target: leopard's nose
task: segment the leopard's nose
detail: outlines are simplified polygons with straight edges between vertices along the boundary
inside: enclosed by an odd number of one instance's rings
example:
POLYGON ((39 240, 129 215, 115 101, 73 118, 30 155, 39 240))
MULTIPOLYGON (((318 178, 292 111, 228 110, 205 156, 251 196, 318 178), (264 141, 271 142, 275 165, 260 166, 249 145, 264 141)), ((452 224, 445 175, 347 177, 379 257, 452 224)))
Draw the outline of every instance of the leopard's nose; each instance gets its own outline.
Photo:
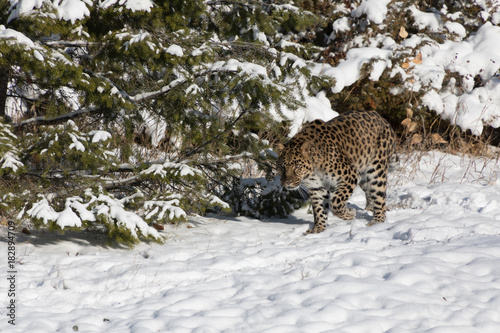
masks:
POLYGON ((284 176, 282 175, 278 175, 279 179, 280 177, 280 182, 282 187, 286 186, 286 181, 284 176))
POLYGON ((285 188, 289 188, 291 184, 290 183, 290 182, 285 180, 281 180, 281 186, 285 188))

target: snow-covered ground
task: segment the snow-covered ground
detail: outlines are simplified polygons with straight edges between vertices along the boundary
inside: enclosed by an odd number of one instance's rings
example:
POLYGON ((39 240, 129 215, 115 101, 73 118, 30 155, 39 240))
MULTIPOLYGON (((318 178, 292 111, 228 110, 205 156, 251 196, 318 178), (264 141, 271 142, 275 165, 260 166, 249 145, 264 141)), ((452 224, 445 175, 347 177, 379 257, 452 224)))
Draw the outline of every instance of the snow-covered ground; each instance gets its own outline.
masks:
POLYGON ((389 209, 386 223, 366 228, 368 214, 363 211, 363 193, 357 190, 350 202, 359 209, 354 222, 341 221, 330 215, 328 229, 322 234, 303 236, 313 221, 305 208, 287 219, 256 220, 223 216, 192 218, 190 223, 168 228, 163 232, 169 238, 165 244, 140 244, 131 250, 108 248, 92 238, 43 235, 24 237, 19 232, 16 247, 16 326, 10 325, 8 315, 6 242, 0 242, 3 263, 0 267, 1 286, 0 332, 274 332, 483 332, 500 332, 500 185, 497 179, 500 169, 495 160, 459 157, 435 152, 408 159, 403 156, 403 168, 390 176, 389 209))

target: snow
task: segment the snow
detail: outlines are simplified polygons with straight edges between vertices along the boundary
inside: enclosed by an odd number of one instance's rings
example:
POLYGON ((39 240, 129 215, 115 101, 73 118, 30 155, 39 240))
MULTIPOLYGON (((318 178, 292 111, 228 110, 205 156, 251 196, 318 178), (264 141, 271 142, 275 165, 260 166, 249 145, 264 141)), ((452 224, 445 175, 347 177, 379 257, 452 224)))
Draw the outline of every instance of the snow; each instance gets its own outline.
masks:
POLYGON ((351 29, 350 25, 350 21, 348 17, 343 17, 341 18, 336 20, 332 25, 333 30, 336 32, 345 32, 350 30, 351 29))
MULTIPOLYGON (((413 34, 398 44, 392 38, 382 34, 375 37, 361 47, 353 47, 348 50, 345 58, 335 66, 324 64, 317 64, 312 68, 313 73, 333 78, 335 83, 331 89, 333 93, 339 93, 358 81, 364 73, 362 73, 363 66, 370 64, 369 80, 378 81, 385 70, 390 70, 390 76, 393 77, 398 74, 407 82, 403 85, 406 89, 423 94, 422 104, 464 130, 469 130, 475 135, 481 135, 485 126, 500 127, 500 81, 498 77, 500 68, 500 27, 487 21, 468 37, 464 26, 451 20, 461 18, 461 13, 446 14, 451 19, 444 24, 437 12, 422 12, 412 5, 409 9, 414 19, 414 25, 420 30, 427 30, 433 32, 452 32, 454 38, 438 43, 422 34, 413 34), (401 67, 402 63, 390 59, 396 59, 406 52, 407 48, 414 49, 414 55, 405 61, 406 68, 401 67), (418 53, 422 56, 421 61, 412 61, 418 53), (460 75, 461 81, 457 82, 453 75, 460 75), (443 84, 448 75, 447 87, 443 84)), ((351 17, 358 17, 362 14, 367 14, 368 19, 375 22, 381 20, 373 18, 387 6, 386 2, 368 1, 363 1, 352 13, 351 17)), ((349 27, 349 20, 345 16, 332 24, 334 30, 329 40, 335 39, 335 32, 347 31, 349 27)), ((393 93, 398 93, 402 87, 395 87, 393 93)))
POLYGON ((85 146, 80 142, 78 137, 74 134, 72 133, 68 133, 68 134, 72 140, 72 142, 74 143, 70 144, 69 149, 75 149, 78 151, 84 152, 85 150, 85 146))
POLYGON ((430 12, 423 12, 417 9, 415 5, 410 6, 410 11, 411 11, 415 21, 414 23, 420 30, 427 29, 432 32, 439 32, 442 27, 442 21, 438 13, 430 12))
POLYGON ((64 229, 66 227, 80 227, 82 226, 82 222, 80 218, 78 216, 72 209, 72 208, 68 206, 60 213, 58 215, 56 222, 60 227, 64 229))
POLYGON ((44 57, 43 56, 38 50, 34 50, 34 57, 38 60, 40 61, 44 61, 44 57))
POLYGON ((14 153, 9 151, 4 154, 3 155, 0 159, 0 169, 11 169, 15 173, 18 169, 23 167, 24 165, 23 163, 19 161, 19 159, 14 153))
POLYGON ((450 33, 454 33, 463 38, 466 37, 466 29, 461 24, 457 22, 447 21, 444 25, 444 26, 450 33))
MULTIPOLYGON (((64 211, 57 212, 51 205, 45 196, 40 196, 40 200, 31 207, 26 213, 30 217, 42 221, 46 226, 50 222, 54 222, 63 230, 67 227, 82 227, 82 221, 94 221, 98 218, 104 219, 111 224, 115 223, 128 229, 133 237, 137 238, 139 232, 146 237, 150 236, 156 239, 162 238, 155 229, 151 227, 138 215, 132 212, 128 212, 124 208, 125 203, 129 200, 133 200, 134 195, 118 200, 111 195, 107 195, 100 193, 98 197, 93 194, 91 189, 86 189, 86 197, 90 198, 87 203, 82 203, 83 199, 79 197, 71 197, 66 199, 64 211)), ((175 215, 182 214, 177 211, 178 207, 171 208, 175 215)), ((23 213, 17 217, 22 218, 23 213)))
POLYGON ((365 0, 354 10, 353 10, 351 15, 354 17, 359 17, 366 14, 368 20, 369 20, 376 24, 381 24, 384 20, 387 13, 387 6, 391 0, 365 0))
MULTIPOLYGON (((314 96, 307 92, 304 99, 305 107, 300 107, 296 110, 290 110, 283 108, 281 112, 290 122, 288 137, 293 137, 302 127, 305 123, 310 122, 316 119, 320 119, 324 121, 328 121, 339 115, 336 111, 332 110, 330 102, 324 91, 321 91, 314 96)), ((276 114, 276 111, 271 110, 277 119, 281 119, 280 115, 276 114)))
MULTIPOLYGON (((159 332, 486 332, 497 333, 500 326, 500 191, 498 180, 499 166, 494 159, 470 158, 431 152, 412 155, 401 155, 401 168, 389 177, 387 222, 367 228, 368 214, 362 210, 365 195, 357 189, 350 203, 358 212, 354 221, 341 221, 330 214, 326 232, 315 235, 303 235, 312 222, 312 216, 304 208, 286 219, 256 220, 226 216, 190 217, 190 223, 167 227, 161 233, 168 237, 164 244, 143 243, 130 250, 104 246, 95 236, 83 237, 75 234, 27 236, 17 233, 17 325, 11 327, 6 320, 0 321, 0 330, 8 332, 159 332)), ((5 318, 7 300, 3 300, 0 315, 5 318)), ((7 276, 7 265, 0 265, 0 276, 7 276)), ((7 252, 7 242, 0 242, 1 251, 7 252)))
POLYGON ((41 8, 45 0, 26 0, 22 1, 10 0, 11 4, 11 5, 15 6, 12 10, 9 16, 7 21, 10 22, 11 20, 16 18, 31 11, 35 8, 41 8))
POLYGON ((293 68, 302 68, 307 66, 305 61, 301 58, 291 53, 282 52, 281 54, 280 61, 280 66, 285 66, 285 64, 289 61, 293 62, 292 67, 293 68))
POLYGON ((105 1, 101 1, 100 6, 102 8, 107 8, 117 3, 122 6, 125 5, 125 9, 126 8, 133 11, 145 11, 149 12, 154 5, 153 1, 149 0, 103 0, 105 1))
MULTIPOLYGON (((376 66, 376 71, 380 73, 384 69, 390 64, 389 57, 392 53, 391 51, 373 47, 365 47, 361 48, 355 48, 351 49, 347 52, 345 60, 341 62, 335 67, 325 67, 324 64, 316 66, 314 70, 317 74, 321 74, 335 78, 335 86, 331 89, 335 93, 341 92, 344 88, 353 84, 360 78, 362 66, 374 59, 386 60, 384 61, 378 61, 376 66)), ((377 75, 373 75, 373 79, 378 79, 377 75)))
POLYGON ((146 215, 146 219, 150 219, 154 217, 158 221, 162 221, 167 213, 168 211, 168 219, 171 221, 181 218, 186 218, 187 216, 186 212, 178 206, 180 201, 177 198, 172 200, 163 201, 157 200, 147 201, 143 204, 145 209, 149 209, 154 208, 146 215))
POLYGON ((304 47, 302 44, 288 41, 284 39, 281 39, 276 45, 277 48, 283 49, 288 47, 292 47, 297 49, 298 50, 304 49, 304 47))
POLYGON ((260 31, 256 25, 254 25, 251 29, 253 34, 253 38, 254 40, 262 43, 265 45, 269 45, 269 42, 267 41, 267 37, 265 33, 260 31))
POLYGON ((175 56, 182 57, 184 54, 182 48, 178 45, 172 44, 174 45, 169 46, 166 50, 166 52, 170 54, 175 56))
POLYGON ((438 46, 427 46, 422 48, 423 58, 422 65, 415 65, 415 74, 424 85, 429 85, 437 90, 441 89, 446 69, 458 73, 464 77, 462 85, 465 91, 461 92, 446 90, 439 93, 431 91, 426 94, 432 96, 422 100, 425 106, 460 126, 464 130, 470 129, 472 133, 477 135, 481 134, 485 124, 496 128, 500 125, 496 119, 500 113, 500 81, 496 76, 500 68, 500 27, 486 23, 473 36, 460 42, 448 41, 438 46), (474 79, 477 75, 487 82, 483 87, 474 87, 474 79), (435 100, 438 96, 441 101, 435 100))
MULTIPOLYGON (((94 1, 90 0, 10 0, 12 6, 13 6, 7 21, 10 22, 10 21, 19 17, 24 14, 28 14, 35 9, 40 9, 45 4, 56 9, 58 18, 64 20, 69 21, 73 24, 77 21, 89 16, 90 16, 90 7, 94 6, 94 1)), ((99 7, 104 9, 114 5, 123 6, 127 9, 133 11, 145 11, 149 12, 154 5, 153 1, 149 0, 101 0, 99 1, 95 1, 99 7)))
POLYGON ((217 72, 239 72, 240 76, 248 75, 250 78, 259 77, 266 79, 264 82, 270 84, 272 84, 268 77, 267 71, 265 67, 254 63, 248 62, 241 62, 235 59, 231 59, 227 61, 218 61, 212 64, 209 71, 217 72))
POLYGON ((66 205, 67 209, 69 207, 75 210, 75 211, 78 215, 81 221, 90 221, 92 222, 96 220, 95 216, 88 209, 88 204, 83 204, 79 201, 83 201, 78 197, 71 197, 73 198, 68 198, 66 201, 66 205))
POLYGON ((14 144, 11 140, 17 140, 17 136, 11 132, 9 126, 0 123, 0 147, 2 148, 0 151, 0 171, 9 169, 15 173, 25 165, 19 160, 18 151, 14 144))
POLYGON ((112 219, 116 221, 117 225, 122 226, 129 230, 134 238, 138 238, 137 231, 139 231, 142 235, 146 236, 150 235, 157 239, 161 237, 154 228, 150 227, 141 217, 133 212, 125 211, 123 203, 107 195, 100 194, 96 201, 103 202, 100 206, 96 208, 97 212, 97 215, 102 215, 105 217, 109 216, 112 219))
POLYGON ((69 21, 73 24, 78 20, 84 19, 85 17, 90 16, 90 12, 87 6, 92 6, 92 1, 88 0, 63 0, 58 4, 59 1, 54 1, 53 3, 57 11, 59 18, 64 20, 69 21))
POLYGON ((36 219, 40 219, 41 220, 47 225, 48 221, 53 221, 57 219, 59 215, 58 214, 50 205, 47 199, 43 197, 42 196, 41 200, 34 204, 31 209, 26 212, 28 215, 36 219))
POLYGON ((189 176, 195 176, 201 173, 201 171, 197 169, 193 168, 186 164, 182 163, 166 162, 162 164, 153 164, 147 169, 141 172, 141 174, 146 175, 152 174, 157 176, 164 177, 167 175, 167 171, 164 169, 171 170, 176 170, 175 173, 182 177, 189 176))
POLYGON ((130 230, 133 237, 136 238, 138 237, 136 230, 139 230, 144 236, 151 235, 155 235, 157 239, 159 237, 155 230, 148 226, 148 224, 138 215, 133 212, 127 211, 120 205, 114 204, 109 204, 109 213, 110 217, 117 220, 117 226, 123 226, 127 229, 130 230))
POLYGON ((218 206, 224 209, 230 210, 231 209, 230 205, 223 201, 218 197, 213 195, 212 194, 209 198, 209 203, 215 206, 218 206))
POLYGON ((96 131, 92 131, 88 134, 91 136, 92 136, 92 143, 97 143, 101 141, 106 141, 112 137, 111 133, 102 130, 98 130, 96 131))
POLYGON ((0 38, 3 39, 10 40, 8 39, 15 40, 19 44, 25 45, 29 48, 34 48, 35 46, 34 42, 29 38, 22 33, 12 29, 8 28, 7 29, 4 25, 0 25, 0 38))

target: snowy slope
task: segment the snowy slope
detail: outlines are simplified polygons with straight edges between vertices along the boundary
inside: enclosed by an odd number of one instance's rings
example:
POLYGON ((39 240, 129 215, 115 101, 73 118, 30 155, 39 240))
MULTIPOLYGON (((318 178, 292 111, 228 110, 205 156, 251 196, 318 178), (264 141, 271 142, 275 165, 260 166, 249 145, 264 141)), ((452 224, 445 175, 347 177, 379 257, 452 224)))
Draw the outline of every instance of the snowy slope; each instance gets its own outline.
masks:
MULTIPOLYGON (((363 193, 357 190, 350 203, 358 208, 354 222, 341 221, 330 215, 328 230, 318 235, 303 235, 313 218, 305 209, 284 220, 270 219, 266 221, 229 217, 193 218, 190 223, 168 228, 164 231, 170 238, 165 244, 142 244, 131 250, 114 249, 101 246, 96 240, 47 235, 25 239, 18 235, 17 249, 17 296, 18 314, 15 326, 9 325, 6 318, 7 293, 5 289, 6 263, 0 265, 2 305, 0 309, 0 332, 129 332, 371 332, 500 332, 500 185, 497 180, 499 166, 493 160, 464 158, 434 152, 415 158, 406 158, 402 168, 390 176, 389 201, 390 210, 385 224, 366 227, 368 215, 362 209, 363 193)), ((0 242, 1 253, 6 253, 6 242, 0 242)))

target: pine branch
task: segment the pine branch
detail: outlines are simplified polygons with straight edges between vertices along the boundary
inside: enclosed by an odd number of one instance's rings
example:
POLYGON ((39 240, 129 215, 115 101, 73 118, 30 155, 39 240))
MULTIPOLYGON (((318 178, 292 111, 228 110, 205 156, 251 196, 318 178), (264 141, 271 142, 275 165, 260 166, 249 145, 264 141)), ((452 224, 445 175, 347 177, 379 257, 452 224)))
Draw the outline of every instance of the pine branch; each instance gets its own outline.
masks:
MULTIPOLYGON (((209 140, 207 140, 197 147, 190 151, 186 153, 183 159, 187 158, 201 151, 203 148, 212 143, 219 140, 226 132, 224 131, 213 138, 209 140)), ((232 129, 235 125, 243 116, 249 112, 249 110, 244 110, 246 111, 242 111, 238 117, 232 121, 228 127, 230 129, 232 129)))
POLYGON ((104 184, 104 188, 109 191, 110 190, 124 187, 125 186, 135 186, 140 184, 146 180, 140 180, 140 175, 136 175, 134 176, 119 180, 114 180, 106 181, 104 184))
POLYGON ((100 109, 96 107, 87 107, 89 108, 84 108, 77 110, 61 115, 53 117, 43 116, 39 116, 35 117, 25 120, 14 126, 18 130, 28 125, 47 125, 58 124, 79 116, 97 111, 100 109))
POLYGON ((143 92, 136 95, 130 97, 132 101, 137 102, 139 102, 152 99, 165 94, 169 92, 176 87, 188 81, 187 80, 186 78, 182 78, 184 79, 178 79, 173 81, 169 84, 165 86, 158 90, 150 92, 143 92))
MULTIPOLYGON (((158 90, 150 92, 143 92, 130 97, 132 101, 136 102, 140 102, 149 100, 168 93, 177 87, 187 82, 188 82, 188 78, 180 78, 171 82, 167 85, 158 90)), ((218 68, 214 70, 205 70, 200 72, 193 75, 193 79, 195 80, 203 76, 206 76, 217 73, 236 73, 239 71, 235 70, 225 69, 218 68)))
POLYGON ((83 72, 89 75, 91 75, 100 79, 106 82, 116 88, 122 97, 126 100, 132 103, 137 106, 137 105, 132 97, 123 89, 114 82, 109 79, 98 73, 96 73, 88 69, 83 69, 83 72))

